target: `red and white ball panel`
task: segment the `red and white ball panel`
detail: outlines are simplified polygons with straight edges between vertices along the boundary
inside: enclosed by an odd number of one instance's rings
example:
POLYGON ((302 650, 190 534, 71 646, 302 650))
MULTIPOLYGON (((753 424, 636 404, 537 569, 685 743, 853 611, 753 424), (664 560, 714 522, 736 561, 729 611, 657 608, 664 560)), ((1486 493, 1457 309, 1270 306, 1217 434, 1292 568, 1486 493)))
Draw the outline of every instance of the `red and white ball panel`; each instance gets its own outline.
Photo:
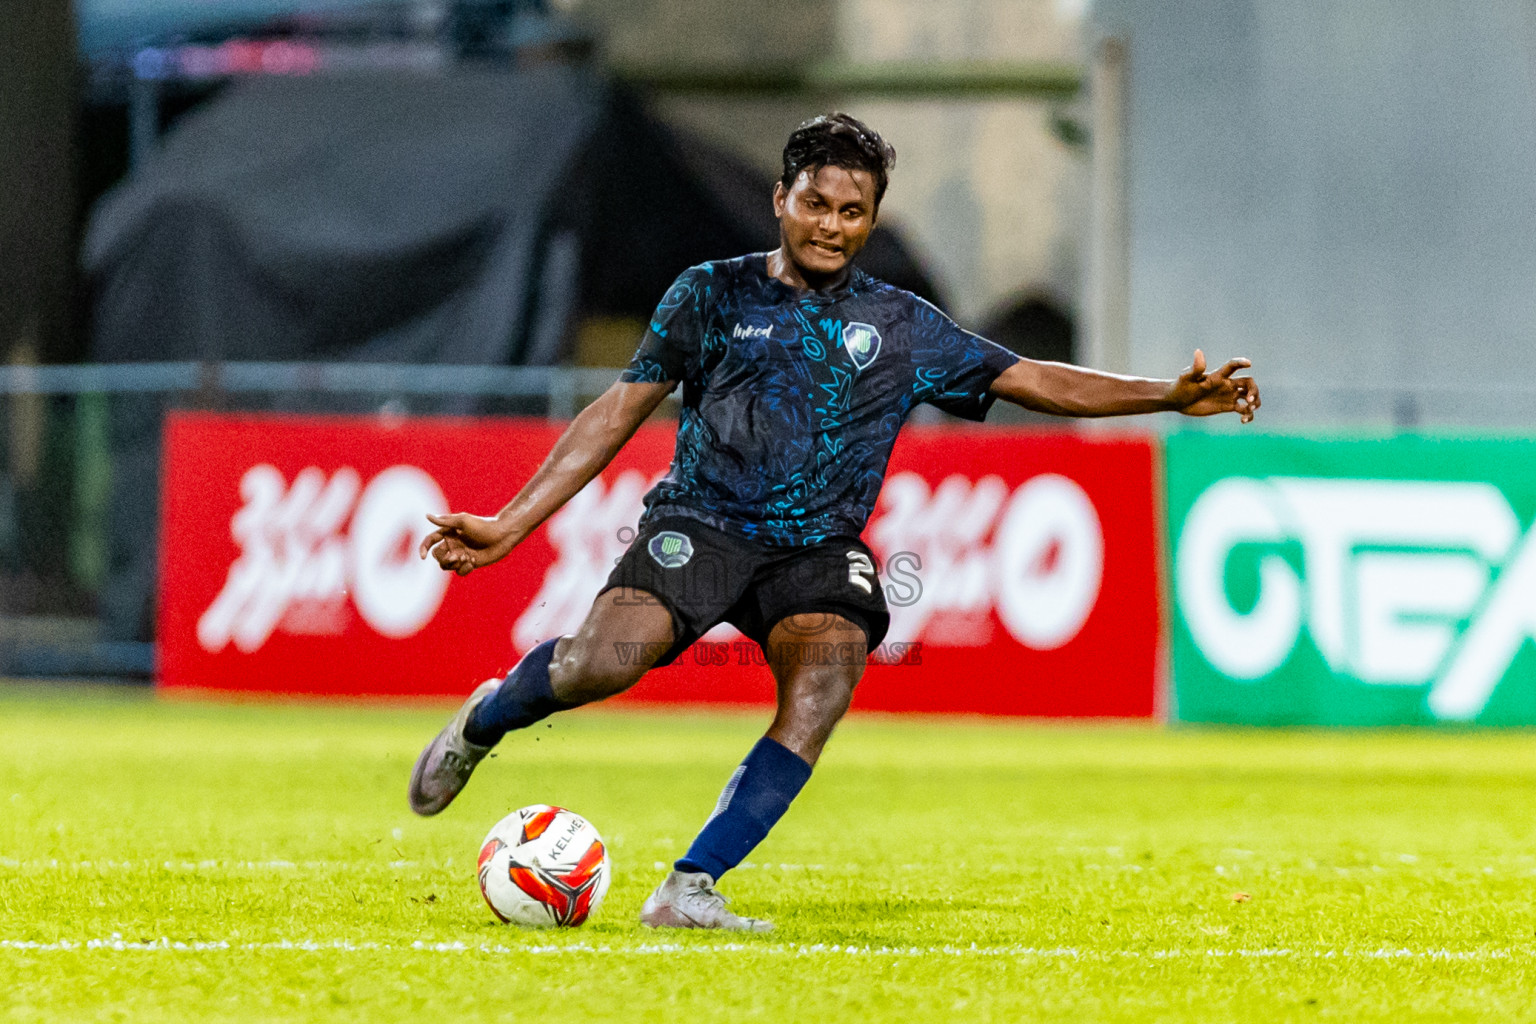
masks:
POLYGON ((600 904, 611 882, 610 862, 605 844, 595 829, 584 818, 564 808, 534 804, 513 812, 494 826, 483 840, 477 864, 481 892, 493 912, 503 921, 530 927, 573 927, 582 924, 600 904))

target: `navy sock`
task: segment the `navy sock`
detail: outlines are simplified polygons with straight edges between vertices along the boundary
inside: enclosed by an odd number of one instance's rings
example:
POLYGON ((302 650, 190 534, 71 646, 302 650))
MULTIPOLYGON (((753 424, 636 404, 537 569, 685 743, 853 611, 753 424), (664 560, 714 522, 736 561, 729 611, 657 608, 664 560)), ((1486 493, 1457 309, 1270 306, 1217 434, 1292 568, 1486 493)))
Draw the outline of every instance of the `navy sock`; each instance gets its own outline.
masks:
POLYGON ((507 732, 527 727, 557 712, 573 706, 555 698, 552 692, 549 669, 558 637, 540 643, 525 654, 497 690, 477 705, 471 713, 464 729, 464 736, 470 742, 480 746, 494 746, 507 732))
POLYGON ((676 870, 684 872, 703 872, 716 880, 746 857, 767 835, 811 776, 812 768, 805 760, 774 740, 764 736, 755 746, 733 775, 722 793, 715 811, 683 857, 674 864, 676 870))

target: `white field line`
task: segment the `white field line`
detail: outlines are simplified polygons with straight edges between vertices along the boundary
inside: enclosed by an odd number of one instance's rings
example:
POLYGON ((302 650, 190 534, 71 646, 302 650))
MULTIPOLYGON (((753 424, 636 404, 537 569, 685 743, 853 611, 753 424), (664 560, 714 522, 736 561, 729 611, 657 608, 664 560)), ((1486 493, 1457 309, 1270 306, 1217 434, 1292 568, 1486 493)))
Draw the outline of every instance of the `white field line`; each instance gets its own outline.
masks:
POLYGON ((185 871, 216 870, 260 871, 329 870, 388 867, 393 868, 410 868, 428 866, 413 860, 397 860, 386 862, 372 862, 352 860, 310 860, 297 862, 284 860, 246 861, 215 860, 139 861, 95 860, 65 861, 54 859, 19 860, 11 858, 0 858, 0 870, 40 871, 45 870, 185 871))
MULTIPOLYGON (((73 861, 54 858, 21 859, 0 857, 0 871, 211 871, 321 871, 420 868, 434 870, 454 867, 452 857, 439 864, 401 858, 385 862, 350 859, 304 860, 226 860, 212 859, 171 861, 90 859, 73 861)), ((826 865, 746 861, 732 869, 738 873, 750 871, 817 872, 828 870, 826 865)), ((1134 863, 1101 864, 1085 863, 1076 866, 1083 871, 1138 873, 1155 869, 1146 865, 1134 863)), ((1378 864, 1323 868, 1309 866, 1304 870, 1319 872, 1330 870, 1336 875, 1382 874, 1389 870, 1378 864)), ((1503 874, 1536 877, 1536 867, 1514 866, 1495 867, 1486 865, 1477 870, 1484 875, 1503 874)), ((932 871, 932 864, 881 865, 883 871, 932 871)), ((1236 876, 1243 872, 1239 865, 1216 865, 1213 870, 1217 876, 1236 876)), ((657 860, 651 864, 654 871, 670 870, 671 862, 657 860)), ((1416 863, 1415 859, 1400 861, 1405 864, 1416 863)))
MULTIPOLYGON (((0 858, 0 870, 23 871, 74 871, 78 870, 145 871, 323 871, 388 868, 424 868, 435 870, 454 867, 452 860, 437 864, 413 860, 397 860, 378 862, 339 859, 294 861, 283 860, 241 861, 212 859, 167 861, 26 859, 0 858)), ((816 864, 763 863, 743 862, 735 870, 739 872, 754 870, 779 871, 823 871, 826 866, 816 864)), ((671 862, 654 861, 654 870, 670 870, 671 862)), ((921 865, 903 865, 903 868, 918 869, 921 865)))
POLYGON ((19 952, 183 952, 256 951, 339 952, 419 952, 443 954, 477 953, 503 955, 601 955, 628 956, 741 953, 804 957, 842 957, 991 958, 1055 961, 1173 960, 1196 959, 1279 960, 1358 960, 1483 961, 1536 959, 1536 946, 1462 950, 1386 947, 1375 949, 1299 949, 1281 948, 1235 949, 1100 950, 1071 947, 985 946, 878 946, 862 945, 734 942, 709 945, 646 943, 630 946, 597 945, 586 943, 523 945, 454 942, 434 943, 418 941, 407 944, 300 939, 259 942, 233 942, 225 940, 176 941, 165 937, 156 940, 129 941, 116 934, 106 939, 39 941, 0 940, 0 950, 19 952))

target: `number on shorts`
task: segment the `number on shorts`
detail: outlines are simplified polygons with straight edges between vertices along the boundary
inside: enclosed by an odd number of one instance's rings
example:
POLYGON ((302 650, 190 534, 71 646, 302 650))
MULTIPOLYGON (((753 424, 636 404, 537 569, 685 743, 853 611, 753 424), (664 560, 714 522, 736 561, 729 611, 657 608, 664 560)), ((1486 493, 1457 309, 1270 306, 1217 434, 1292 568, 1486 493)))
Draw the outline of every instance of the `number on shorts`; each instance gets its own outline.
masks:
POLYGON ((846 556, 849 563, 849 583, 859 587, 867 594, 873 594, 873 584, 876 579, 876 573, 875 568, 869 556, 861 551, 849 551, 846 556))

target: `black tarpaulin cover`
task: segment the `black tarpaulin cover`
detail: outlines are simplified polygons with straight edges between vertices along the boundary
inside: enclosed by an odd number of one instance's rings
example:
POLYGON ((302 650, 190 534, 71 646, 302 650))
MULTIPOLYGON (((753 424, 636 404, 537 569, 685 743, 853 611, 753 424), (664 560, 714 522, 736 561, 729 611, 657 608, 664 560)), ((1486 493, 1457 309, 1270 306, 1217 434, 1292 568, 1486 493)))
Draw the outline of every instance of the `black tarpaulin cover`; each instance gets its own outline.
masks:
MULTIPOLYGON (((237 83, 179 123, 145 167, 105 197, 94 212, 83 255, 94 294, 94 354, 97 359, 355 360, 483 364, 560 362, 575 315, 647 316, 674 276, 690 264, 775 246, 778 236, 769 201, 771 178, 656 122, 629 92, 586 69, 552 66, 521 72, 466 71, 451 74, 258 79, 237 83)), ((860 262, 871 274, 936 297, 893 235, 878 231, 860 262)))

